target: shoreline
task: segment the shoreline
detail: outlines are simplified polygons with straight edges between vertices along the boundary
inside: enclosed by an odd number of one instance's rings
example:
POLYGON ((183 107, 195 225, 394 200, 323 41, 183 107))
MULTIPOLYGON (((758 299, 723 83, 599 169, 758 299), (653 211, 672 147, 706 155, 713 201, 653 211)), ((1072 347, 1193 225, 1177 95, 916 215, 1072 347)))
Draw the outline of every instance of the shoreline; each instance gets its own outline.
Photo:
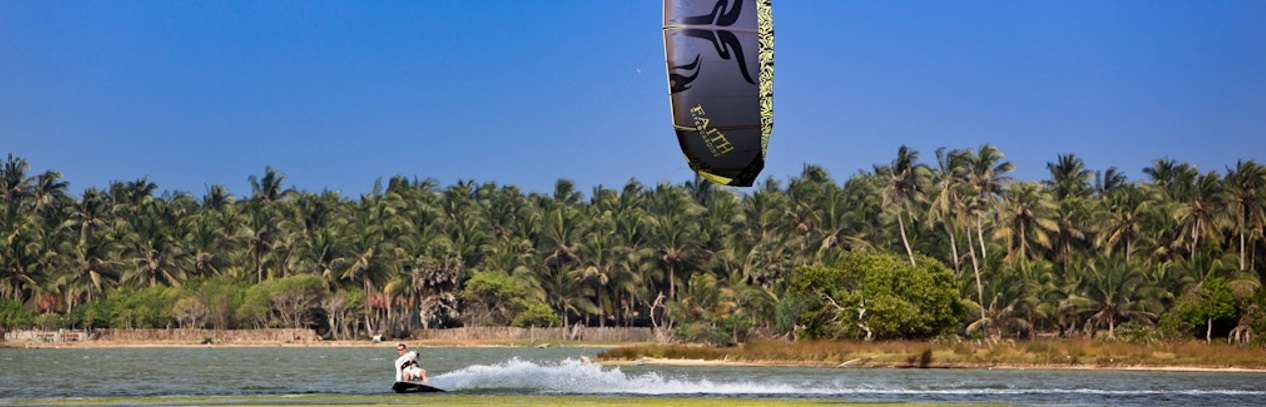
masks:
POLYGON ((596 361, 594 362, 605 366, 674 366, 703 367, 714 366, 718 367, 733 366, 758 367, 806 367, 852 369, 939 369, 944 370, 967 369, 993 370, 1061 370, 1110 371, 1153 371, 1176 372, 1223 372, 1266 373, 1266 369, 1254 368, 1166 365, 1144 366, 1052 365, 1044 364, 939 364, 926 367, 911 366, 902 364, 868 362, 839 364, 785 361, 742 361, 660 358, 645 357, 637 360, 596 361))
MULTIPOLYGON (((607 366, 757 367, 762 368, 797 367, 852 369, 928 369, 1047 370, 1128 371, 1266 373, 1266 368, 1226 366, 1175 365, 1119 365, 988 363, 934 363, 925 367, 888 361, 878 361, 868 357, 861 357, 839 363, 786 360, 724 360, 689 358, 649 357, 634 359, 595 360, 591 363, 607 366)), ((614 348, 641 345, 636 343, 551 342, 532 343, 510 340, 465 340, 461 341, 415 340, 384 340, 376 343, 368 340, 350 341, 304 341, 300 342, 254 341, 203 344, 180 341, 70 341, 52 342, 23 340, 0 342, 0 350, 37 349, 192 348, 365 348, 392 347, 402 341, 413 346, 466 348, 487 347, 510 348, 575 347, 614 348)))

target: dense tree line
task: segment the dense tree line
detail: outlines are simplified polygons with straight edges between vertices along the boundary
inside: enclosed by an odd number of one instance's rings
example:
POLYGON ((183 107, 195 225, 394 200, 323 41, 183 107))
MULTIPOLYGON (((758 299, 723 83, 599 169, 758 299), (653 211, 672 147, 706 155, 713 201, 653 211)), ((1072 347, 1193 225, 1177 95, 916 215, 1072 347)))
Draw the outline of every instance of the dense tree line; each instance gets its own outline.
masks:
POLYGON ((409 330, 466 325, 569 326, 656 326, 687 340, 740 341, 749 334, 825 337, 924 337, 949 334, 1020 338, 1044 335, 1247 337, 1266 328, 1261 285, 1266 247, 1266 169, 1249 159, 1219 171, 1202 172, 1187 163, 1162 158, 1143 170, 1147 179, 1130 181, 1116 167, 1094 172, 1072 153, 1046 165, 1051 178, 1038 182, 1012 179, 1013 165, 993 146, 935 152, 935 162, 923 162, 919 153, 903 146, 892 161, 837 182, 821 167, 811 165, 784 183, 771 177, 751 189, 735 190, 700 181, 649 186, 632 179, 619 189, 596 186, 586 195, 567 180, 558 180, 552 193, 525 192, 514 186, 460 181, 451 185, 397 176, 357 197, 284 188, 285 174, 273 168, 250 178, 250 195, 238 197, 217 184, 201 195, 163 190, 145 177, 73 193, 55 170, 32 175, 26 160, 9 155, 0 168, 0 325, 12 327, 209 327, 316 326, 336 338, 407 334, 409 330), (918 321, 879 309, 923 309, 935 309, 934 322, 918 321), (944 291, 919 287, 934 281, 951 288, 955 303, 927 305, 944 291), (888 274, 906 283, 867 277, 888 274))

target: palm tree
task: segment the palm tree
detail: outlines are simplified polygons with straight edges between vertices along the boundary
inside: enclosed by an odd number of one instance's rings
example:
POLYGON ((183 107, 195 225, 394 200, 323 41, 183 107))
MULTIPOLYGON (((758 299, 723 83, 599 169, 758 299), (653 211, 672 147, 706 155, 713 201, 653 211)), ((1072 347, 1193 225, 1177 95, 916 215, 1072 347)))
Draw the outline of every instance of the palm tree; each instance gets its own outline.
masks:
POLYGON ((1101 222, 1105 227, 1104 233, 1098 236, 1100 244, 1107 248, 1110 253, 1118 243, 1124 243, 1125 262, 1132 262, 1132 255, 1139 240, 1147 238, 1143 232, 1144 218, 1156 200, 1155 196, 1148 193, 1150 191, 1128 183, 1126 186, 1116 189, 1105 198, 1106 210, 1103 214, 1104 218, 1101 222))
POLYGON ((930 171, 930 180, 935 196, 931 199, 928 215, 928 222, 933 225, 939 221, 942 225, 951 250, 951 258, 956 278, 961 276, 961 257, 958 251, 957 235, 961 226, 955 223, 955 214, 962 212, 962 192, 964 183, 965 163, 962 152, 956 150, 948 152, 943 147, 936 150, 937 166, 930 171))
POLYGON ((1022 269, 1027 269, 1028 260, 1020 260, 1021 267, 1006 266, 1001 268, 988 279, 986 287, 988 303, 967 302, 969 308, 977 308, 982 317, 968 324, 965 332, 969 334, 982 332, 991 337, 1000 337, 1004 329, 1011 333, 1030 338, 1033 336, 1034 324, 1033 319, 1038 312, 1040 288, 1035 280, 1029 277, 1022 269))
POLYGON ((919 200, 923 186, 927 184, 928 172, 926 166, 918 163, 919 153, 903 145, 899 148, 897 156, 888 166, 875 168, 876 175, 884 178, 884 204, 895 209, 903 244, 911 264, 915 265, 915 259, 907 235, 904 217, 911 211, 911 202, 919 200))
POLYGON ((1086 198, 1076 197, 1058 200, 1058 206, 1052 215, 1052 219, 1055 223, 1055 236, 1053 244, 1056 249, 1054 260, 1058 261, 1067 269, 1078 250, 1088 245, 1087 237, 1092 234, 1090 216, 1093 212, 1093 202, 1086 198))
POLYGON ((1049 249, 1052 245, 1051 235, 1059 230, 1059 225, 1052 217, 1058 210, 1052 199, 1041 186, 1035 182, 1013 183, 1008 194, 1004 195, 1002 202, 999 206, 999 215, 998 227, 992 236, 1007 243, 1009 260, 1018 248, 1018 258, 1025 261, 1029 259, 1028 250, 1030 243, 1036 243, 1040 248, 1049 249))
POLYGON ((1220 226, 1225 223, 1225 219, 1223 183, 1218 175, 1212 171, 1201 176, 1193 182, 1190 193, 1170 210, 1170 216, 1180 223, 1188 232, 1190 243, 1188 248, 1190 260, 1194 259, 1199 250, 1200 237, 1217 238, 1220 226))
POLYGON ((1266 218, 1266 171, 1266 167, 1258 165, 1252 160, 1244 161, 1238 161, 1234 169, 1228 168, 1225 180, 1225 188, 1228 204, 1234 210, 1235 230, 1239 238, 1240 270, 1248 270, 1247 249, 1255 235, 1251 233, 1249 226, 1266 218))
POLYGON ((1010 162, 1005 160, 1005 155, 989 144, 981 146, 976 154, 967 156, 969 169, 968 176, 968 182, 977 194, 975 223, 977 228, 977 236, 980 246, 982 259, 988 259, 983 230, 984 208, 990 204, 996 205, 1011 179, 1007 174, 1014 170, 1014 165, 1010 162))
POLYGON ((1198 175, 1198 171, 1193 167, 1184 161, 1180 163, 1168 158, 1158 160, 1154 160, 1151 167, 1144 168, 1142 171, 1151 178, 1152 184, 1158 188, 1167 196, 1171 198, 1178 199, 1183 198, 1178 194, 1193 182, 1198 175))
POLYGON ((651 231, 651 239, 648 244, 656 251, 662 266, 667 271, 666 282, 669 300, 675 300, 677 293, 678 271, 695 261, 699 244, 699 224, 696 220, 704 213, 705 209, 688 196, 682 187, 675 187, 661 182, 649 203, 649 212, 654 216, 651 231))
MULTIPOLYGON (((751 261, 750 266, 745 267, 745 272, 749 273, 747 280, 758 285, 767 286, 779 281, 792 264, 792 250, 787 249, 796 244, 797 235, 794 231, 792 205, 788 196, 781 190, 776 182, 771 180, 761 184, 749 197, 743 200, 743 216, 746 226, 745 236, 737 237, 744 240, 742 247, 750 247, 749 254, 751 261)), ((688 218, 682 222, 689 222, 688 218)))
POLYGON ((1110 167, 1102 172, 1096 172, 1094 190, 1096 195, 1101 198, 1106 197, 1116 190, 1127 184, 1127 177, 1123 174, 1115 167, 1110 167))
POLYGON ((132 219, 131 228, 124 236, 125 248, 128 257, 127 264, 120 277, 120 284, 136 283, 145 286, 165 285, 179 287, 187 278, 187 272, 180 267, 185 250, 173 235, 179 233, 171 228, 178 223, 177 217, 173 210, 173 205, 165 201, 146 201, 132 219))
POLYGON ((14 157, 11 152, 0 166, 0 202, 15 203, 19 202, 25 198, 30 192, 31 187, 34 180, 26 176, 26 172, 29 168, 29 164, 25 159, 14 157))
POLYGON ((1085 163, 1073 154, 1058 154, 1056 163, 1047 163, 1046 166, 1051 175, 1051 180, 1043 182, 1051 187, 1057 201, 1075 197, 1088 198, 1092 190, 1091 183, 1094 178, 1094 173, 1086 168, 1085 163))
POLYGON ((1061 302, 1060 309, 1083 318, 1094 327, 1107 325, 1110 338, 1114 335, 1115 328, 1121 321, 1142 319, 1150 322, 1157 318, 1162 309, 1159 299, 1160 291, 1147 280, 1143 267, 1117 256, 1095 258, 1078 265, 1086 277, 1077 291, 1061 302))
POLYGON ((0 237, 0 296, 22 302, 34 296, 46 278, 41 272, 48 260, 50 254, 43 245, 45 240, 44 231, 38 218, 33 213, 19 211, 16 204, 0 201, 0 232, 4 232, 0 237))
POLYGON ((59 212, 60 206, 67 198, 65 191, 68 187, 68 182, 61 181, 62 173, 54 171, 48 171, 35 177, 32 183, 30 191, 30 205, 35 213, 40 216, 47 216, 59 212))
POLYGON ((81 303, 91 302, 99 298, 103 298, 109 290, 114 288, 118 281, 118 266, 117 253, 121 251, 121 245, 116 240, 93 237, 75 241, 63 241, 59 252, 71 254, 70 263, 66 273, 54 276, 53 284, 64 296, 69 310, 81 303))

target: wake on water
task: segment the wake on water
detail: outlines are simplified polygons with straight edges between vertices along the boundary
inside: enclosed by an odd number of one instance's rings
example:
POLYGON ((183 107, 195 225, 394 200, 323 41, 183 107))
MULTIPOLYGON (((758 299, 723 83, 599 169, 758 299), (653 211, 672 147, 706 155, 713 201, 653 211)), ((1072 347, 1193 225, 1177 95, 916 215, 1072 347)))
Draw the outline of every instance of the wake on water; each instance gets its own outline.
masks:
POLYGON ((506 361, 491 365, 474 365, 455 371, 439 375, 431 379, 435 386, 455 390, 510 390, 521 391, 526 390, 547 393, 580 394, 641 394, 645 395, 672 394, 780 394, 801 393, 806 390, 780 384, 736 383, 714 383, 705 379, 694 380, 682 378, 672 378, 653 372, 634 375, 627 374, 617 367, 608 367, 571 358, 558 362, 545 362, 537 363, 513 358, 506 361))
POLYGON ((891 383, 852 383, 842 379, 795 384, 787 382, 742 380, 719 382, 704 378, 676 377, 655 372, 632 374, 623 372, 619 367, 610 367, 571 358, 555 362, 535 362, 514 358, 491 365, 474 365, 432 377, 431 385, 449 390, 522 393, 526 391, 550 394, 700 395, 796 397, 860 397, 864 398, 919 395, 936 399, 960 396, 1109 396, 1127 397, 1172 396, 1263 396, 1266 391, 1254 389, 1120 389, 1076 387, 1018 386, 996 383, 991 384, 941 383, 937 385, 918 385, 891 383))

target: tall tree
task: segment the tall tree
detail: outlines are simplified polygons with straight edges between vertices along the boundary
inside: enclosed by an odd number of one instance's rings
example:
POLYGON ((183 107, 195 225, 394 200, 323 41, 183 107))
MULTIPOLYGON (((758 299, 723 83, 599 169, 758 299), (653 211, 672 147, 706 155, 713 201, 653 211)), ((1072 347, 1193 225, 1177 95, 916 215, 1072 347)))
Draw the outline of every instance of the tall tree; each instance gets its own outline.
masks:
POLYGON ((876 175, 883 178, 884 186, 884 200, 886 205, 890 205, 896 212, 901 239, 911 265, 915 264, 914 255, 906 232, 905 217, 912 212, 912 203, 921 198, 921 193, 928 181, 928 170, 925 165, 918 163, 919 153, 903 145, 899 149, 896 157, 888 166, 875 168, 876 175))
POLYGON ((1252 233, 1251 225, 1262 222, 1266 217, 1266 167, 1258 165, 1254 160, 1238 161, 1234 169, 1228 168, 1225 180, 1225 190, 1228 195, 1227 201, 1234 211, 1235 231, 1239 238, 1240 270, 1249 270, 1248 258, 1248 248, 1253 244, 1252 239, 1258 235, 1252 233))
POLYGON ((1056 162, 1045 164, 1051 175, 1051 179, 1043 182, 1050 186, 1057 200, 1062 200, 1075 197, 1088 198, 1092 190, 1091 182, 1094 178, 1094 173, 1086 168, 1084 161, 1074 154, 1058 154, 1056 162))
POLYGON ((1006 243, 1009 252, 1008 259, 1013 259, 1013 255, 1019 255, 1015 259, 1021 260, 1023 266, 1029 259, 1030 242, 1042 249, 1051 249, 1052 243, 1051 234, 1058 232, 1059 224, 1052 218, 1057 210, 1055 202, 1040 185, 1034 182, 1013 183, 999 206, 999 221, 993 237, 1006 243))

